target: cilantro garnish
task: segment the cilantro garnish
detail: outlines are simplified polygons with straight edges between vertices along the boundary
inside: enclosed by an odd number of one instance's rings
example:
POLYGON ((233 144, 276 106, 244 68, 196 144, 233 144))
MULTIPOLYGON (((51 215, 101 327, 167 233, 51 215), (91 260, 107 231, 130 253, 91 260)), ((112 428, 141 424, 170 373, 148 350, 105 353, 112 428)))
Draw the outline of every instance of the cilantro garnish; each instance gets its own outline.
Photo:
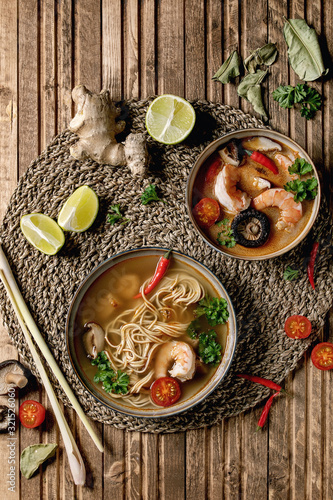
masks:
POLYGON ((291 266, 287 266, 283 274, 283 278, 288 281, 291 281, 298 278, 299 272, 299 270, 292 269, 291 266))
POLYGON ((155 185, 151 184, 144 190, 144 191, 142 195, 141 196, 141 201, 144 206, 152 201, 161 201, 165 203, 167 203, 165 201, 160 198, 159 197, 157 194, 155 185))
POLYGON ((107 215, 107 221, 112 225, 121 220, 124 219, 121 223, 122 224, 126 224, 131 219, 125 218, 122 216, 120 209, 120 204, 115 204, 117 205, 111 205, 109 208, 109 212, 107 215))
POLYGON ((199 336, 199 342, 198 353, 202 360, 205 364, 217 365, 221 360, 222 356, 222 346, 215 340, 217 336, 216 332, 213 330, 211 330, 206 333, 201 333, 199 336))
POLYGON ((197 318, 203 315, 205 315, 208 322, 210 326, 215 326, 219 324, 223 324, 227 322, 229 317, 229 314, 227 302, 224 298, 210 297, 206 295, 204 298, 199 301, 199 305, 195 311, 195 315, 197 318))
POLYGON ((313 200, 316 196, 318 191, 317 186, 318 188, 318 181, 314 176, 304 181, 297 179, 289 182, 283 187, 286 191, 295 193, 294 198, 295 202, 301 202, 304 200, 313 200))
POLYGON ((103 351, 98 353, 97 357, 91 361, 91 364, 98 367, 98 370, 93 379, 95 383, 102 382, 104 390, 109 393, 112 392, 116 394, 126 394, 128 391, 129 377, 126 373, 119 370, 116 372, 111 368, 111 364, 107 357, 106 353, 103 351))
POLYGON ((290 85, 284 86, 280 86, 272 92, 273 99, 279 103, 282 108, 292 108, 296 104, 301 104, 300 114, 308 120, 312 118, 316 111, 320 109, 322 102, 321 95, 314 89, 305 84, 299 84, 294 87, 290 85))
POLYGON ((313 172, 313 168, 311 164, 307 162, 304 158, 296 158, 295 162, 288 168, 288 170, 290 174, 297 174, 300 176, 308 174, 313 172))

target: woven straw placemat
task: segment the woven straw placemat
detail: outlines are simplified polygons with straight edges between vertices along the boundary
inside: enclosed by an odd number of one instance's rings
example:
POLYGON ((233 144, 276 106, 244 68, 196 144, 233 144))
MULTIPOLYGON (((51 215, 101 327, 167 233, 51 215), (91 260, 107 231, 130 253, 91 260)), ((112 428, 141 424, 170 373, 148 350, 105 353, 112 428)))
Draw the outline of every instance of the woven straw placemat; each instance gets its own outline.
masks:
MULTIPOLYGON (((12 195, 1 229, 1 239, 3 247, 27 304, 56 359, 88 416, 101 422, 112 424, 121 429, 155 432, 174 432, 213 424, 225 417, 235 415, 255 405, 270 393, 266 388, 235 377, 238 372, 257 374, 280 383, 294 368, 324 322, 324 317, 332 304, 332 223, 326 207, 322 205, 314 230, 296 249, 281 257, 269 261, 247 262, 225 257, 205 243, 194 230, 186 212, 184 197, 187 176, 197 156, 209 142, 228 132, 242 128, 263 127, 262 123, 255 118, 229 106, 203 101, 194 101, 198 125, 186 142, 176 146, 165 146, 147 138, 152 159, 148 179, 134 180, 127 167, 101 166, 92 161, 78 162, 69 156, 69 146, 77 139, 68 130, 57 136, 47 148, 30 166, 12 195), (217 275, 226 288, 236 309, 239 331, 239 339, 235 356, 230 371, 219 387, 201 404, 183 414, 160 420, 124 416, 105 407, 86 391, 72 370, 66 350, 65 337, 65 324, 68 307, 79 284, 92 269, 109 257, 121 251, 142 246, 160 246, 176 249, 201 261, 217 275), (56 219, 60 209, 66 199, 75 189, 84 184, 91 186, 100 197, 100 212, 92 228, 83 234, 67 233, 65 245, 57 256, 46 256, 33 249, 20 232, 20 218, 25 213, 42 212, 56 219), (284 320, 293 313, 307 316, 312 322, 313 332, 308 339, 296 341, 288 338, 283 331, 284 320), (316 291, 311 290, 306 274, 306 264, 313 235, 323 225, 322 242, 316 266, 316 291), (124 216, 132 219, 128 224, 111 226, 105 221, 108 205, 120 203, 124 216), (140 195, 149 183, 154 183, 167 204, 155 202, 143 207, 140 201, 140 195), (287 283, 282 277, 287 265, 300 269, 300 279, 287 283)), ((22 356, 37 377, 37 371, 3 288, 0 287, 0 304, 5 326, 22 356)), ((144 117, 151 98, 143 101, 131 101, 127 103, 128 120, 132 131, 144 131, 144 117)), ((70 404, 54 377, 50 373, 57 395, 66 405, 70 404)))

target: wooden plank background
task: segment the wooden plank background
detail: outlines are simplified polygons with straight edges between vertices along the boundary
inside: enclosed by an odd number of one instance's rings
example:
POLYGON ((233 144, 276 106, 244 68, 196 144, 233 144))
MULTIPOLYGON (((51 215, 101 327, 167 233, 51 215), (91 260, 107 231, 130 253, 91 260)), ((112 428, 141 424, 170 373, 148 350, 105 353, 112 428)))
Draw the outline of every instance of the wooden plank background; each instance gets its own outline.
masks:
MULTIPOLYGON (((19 177, 52 137, 67 126, 74 111, 71 99, 71 89, 81 82, 95 92, 108 87, 115 99, 136 97, 141 98, 154 94, 173 93, 190 99, 204 98, 233 105, 251 113, 251 105, 238 98, 235 85, 222 86, 210 79, 232 49, 238 48, 242 57, 267 42, 277 42, 280 55, 265 84, 265 100, 273 128, 292 137, 309 152, 322 174, 324 192, 328 196, 332 193, 333 181, 330 164, 333 160, 333 93, 332 66, 329 54, 333 54, 333 0, 223 0, 99 0, 0 0, 0 216, 4 211, 19 177), (305 18, 319 34, 326 62, 331 68, 331 76, 312 85, 323 94, 324 107, 310 123, 293 111, 282 110, 269 96, 278 85, 299 82, 288 64, 286 48, 282 34, 283 16, 305 18)), ((17 467, 21 450, 27 445, 38 442, 59 442, 57 457, 31 479, 20 478, 16 467, 16 492, 9 492, 7 483, 9 470, 6 435, 0 437, 0 463, 1 499, 130 499, 227 499, 262 500, 333 499, 333 485, 331 459, 333 451, 333 422, 332 373, 319 371, 313 368, 306 353, 295 372, 286 379, 286 388, 295 398, 279 398, 273 406, 268 425, 262 433, 255 433, 256 424, 263 406, 209 428, 170 435, 156 435, 124 432, 109 426, 93 424, 105 443, 104 456, 98 452, 72 410, 63 408, 87 465, 87 483, 85 487, 74 487, 60 436, 51 410, 40 430, 30 430, 20 427, 16 433, 17 467)), ((0 344, 0 360, 19 357, 2 326, 0 344)), ((50 407, 43 388, 36 385, 22 399, 35 399, 50 407)), ((332 339, 333 316, 331 313, 320 337, 325 340, 332 339)))

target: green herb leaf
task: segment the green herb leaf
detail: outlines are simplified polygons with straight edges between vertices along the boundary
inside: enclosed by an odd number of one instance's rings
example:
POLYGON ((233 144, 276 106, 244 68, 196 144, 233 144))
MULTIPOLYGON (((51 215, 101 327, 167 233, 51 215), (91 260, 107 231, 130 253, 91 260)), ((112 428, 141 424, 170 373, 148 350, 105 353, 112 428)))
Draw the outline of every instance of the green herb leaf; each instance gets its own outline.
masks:
POLYGON ((159 197, 156 192, 156 188, 155 185, 151 184, 145 189, 145 190, 141 196, 141 201, 144 206, 152 201, 161 201, 165 203, 167 203, 165 201, 160 198, 159 197))
POLYGON ((55 455, 58 444, 35 444, 27 447, 22 451, 20 459, 20 468, 22 475, 28 479, 30 479, 34 473, 39 467, 43 463, 48 459, 55 455))
POLYGON ((269 43, 260 48, 257 49, 250 54, 250 56, 245 59, 244 64, 245 69, 250 73, 255 73, 258 66, 263 65, 269 66, 274 63, 278 54, 277 48, 275 43, 269 43))
POLYGON ((223 85, 228 83, 235 78, 240 75, 240 68, 239 70, 240 62, 238 53, 235 49, 215 74, 212 79, 218 81, 220 81, 223 85))
POLYGON ((292 174, 305 175, 313 172, 313 169, 311 164, 307 162, 304 158, 297 158, 293 164, 288 168, 289 173, 292 174))
POLYGON ((292 108, 294 104, 295 100, 295 89, 294 87, 289 85, 285 86, 280 85, 278 88, 273 91, 272 95, 274 100, 278 102, 282 108, 292 108))
POLYGON ((191 339, 196 339, 198 335, 198 331, 200 327, 200 324, 198 319, 194 319, 189 325, 187 329, 187 333, 191 339))
POLYGON ((262 100, 261 89, 261 84, 268 72, 266 71, 258 70, 254 73, 250 73, 245 76, 241 81, 237 89, 238 95, 248 100, 252 105, 255 111, 256 111, 267 119, 267 114, 264 107, 262 100))
POLYGON ((233 248, 236 244, 231 227, 229 225, 229 220, 230 219, 226 218, 216 223, 217 226, 222 227, 222 231, 217 234, 217 243, 222 246, 226 246, 228 248, 233 248))
POLYGON ((311 178, 304 181, 297 179, 293 181, 288 182, 284 187, 286 191, 295 193, 294 198, 295 202, 301 202, 304 200, 313 200, 316 196, 318 191, 317 187, 319 183, 315 177, 311 177, 311 178))
POLYGON ((128 391, 128 385, 130 381, 129 377, 126 373, 119 370, 116 372, 111 368, 111 364, 107 357, 106 353, 103 351, 97 354, 96 359, 91 360, 91 364, 98 367, 98 370, 93 379, 95 383, 103 382, 103 389, 107 392, 112 392, 118 394, 126 394, 128 391))
POLYGON ((308 119, 312 119, 316 111, 320 109, 322 103, 322 99, 320 94, 313 88, 308 87, 306 84, 299 84, 295 87, 289 86, 281 86, 274 90, 272 94, 274 100, 279 102, 280 106, 284 108, 289 108, 293 107, 293 105, 298 103, 301 104, 301 115, 308 119))
POLYGON ((293 69, 300 79, 307 81, 312 81, 317 79, 323 75, 326 75, 328 71, 324 66, 321 52, 316 31, 312 28, 309 27, 304 19, 286 19, 284 26, 283 32, 288 48, 288 53, 290 64, 293 69))
POLYGON ((298 278, 299 272, 299 270, 295 270, 290 267, 292 266, 287 266, 283 274, 283 278, 288 281, 291 281, 298 278))
POLYGON ((201 333, 199 336, 199 342, 198 353, 202 360, 205 364, 217 365, 221 360, 222 356, 222 346, 215 340, 217 336, 215 330, 211 330, 206 333, 201 333))
POLYGON ((211 326, 215 326, 219 324, 223 324, 227 322, 229 317, 229 314, 227 302, 224 298, 210 297, 207 294, 204 298, 199 301, 199 305, 195 311, 195 315, 197 318, 203 315, 205 315, 208 322, 211 326))
POLYGON ((121 223, 122 224, 126 224, 126 223, 131 220, 127 218, 125 220, 121 213, 120 208, 120 204, 115 204, 117 205, 112 205, 109 207, 109 211, 110 211, 107 215, 107 221, 112 225, 121 220, 124 219, 121 223))

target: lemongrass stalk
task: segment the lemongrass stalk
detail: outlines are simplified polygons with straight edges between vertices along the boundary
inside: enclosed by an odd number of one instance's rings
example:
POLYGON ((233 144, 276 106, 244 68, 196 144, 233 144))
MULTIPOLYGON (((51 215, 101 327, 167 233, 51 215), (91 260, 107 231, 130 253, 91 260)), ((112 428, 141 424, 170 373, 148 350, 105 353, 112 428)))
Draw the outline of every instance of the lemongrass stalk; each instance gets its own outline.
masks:
POLYGON ((80 405, 67 381, 53 357, 45 341, 32 317, 30 312, 22 296, 11 270, 8 262, 1 246, 0 247, 0 269, 2 269, 9 287, 11 290, 18 308, 27 327, 39 348, 45 358, 68 398, 80 419, 99 450, 103 453, 104 449, 102 443, 94 430, 80 405))
POLYGON ((79 451, 73 436, 66 421, 54 391, 41 360, 33 343, 29 332, 24 322, 24 320, 18 307, 13 293, 2 270, 0 268, 0 277, 3 283, 17 317, 19 323, 24 334, 27 343, 42 380, 58 424, 63 440, 68 457, 70 467, 74 481, 76 485, 84 485, 86 476, 85 468, 82 457, 79 451))

